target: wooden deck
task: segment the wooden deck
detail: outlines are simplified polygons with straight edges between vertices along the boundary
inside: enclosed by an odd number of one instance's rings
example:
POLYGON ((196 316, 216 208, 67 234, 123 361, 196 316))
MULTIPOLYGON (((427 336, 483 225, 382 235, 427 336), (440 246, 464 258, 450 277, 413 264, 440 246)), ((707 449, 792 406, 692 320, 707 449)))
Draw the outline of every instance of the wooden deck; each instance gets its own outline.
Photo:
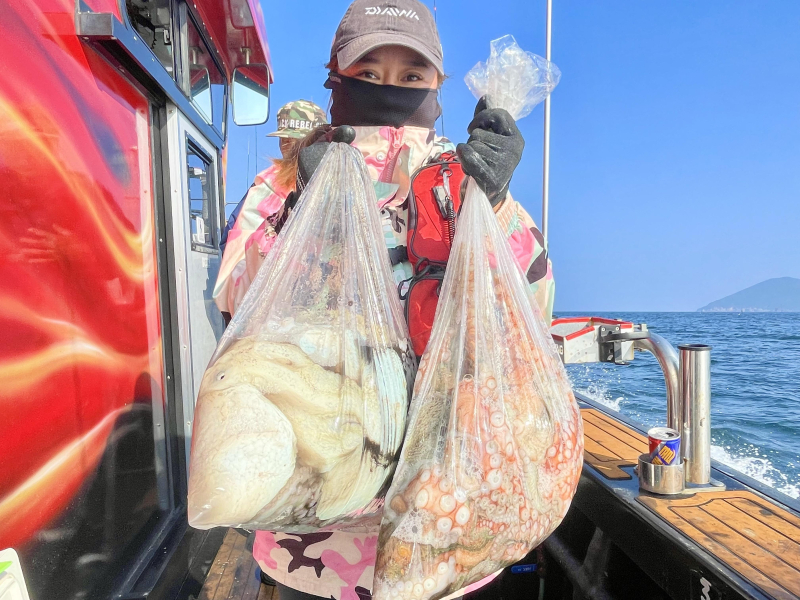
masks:
POLYGON ((766 499, 748 491, 698 493, 688 498, 674 498, 638 497, 639 501, 671 524, 700 546, 776 599, 783 600, 794 600, 800 597, 800 519, 766 499))
POLYGON ((248 533, 234 529, 229 529, 209 571, 200 594, 196 600, 278 600, 279 596, 275 587, 262 585, 260 578, 260 570, 252 555, 252 539, 248 545, 248 533))
POLYGON ((606 478, 616 480, 631 479, 631 475, 622 470, 621 466, 634 466, 638 464, 638 457, 649 450, 647 438, 611 417, 595 409, 582 409, 581 413, 583 418, 585 447, 584 456, 585 462, 593 467, 606 478))
MULTIPOLYGON (((769 595, 777 600, 797 600, 800 596, 800 517, 774 502, 751 491, 734 489, 720 492, 699 492, 689 496, 663 497, 647 494, 638 495, 637 500, 697 545, 769 595)), ((621 467, 636 465, 639 455, 647 452, 647 439, 639 432, 594 408, 581 409, 585 433, 585 463, 596 469, 604 477, 611 480, 632 479, 621 467)))

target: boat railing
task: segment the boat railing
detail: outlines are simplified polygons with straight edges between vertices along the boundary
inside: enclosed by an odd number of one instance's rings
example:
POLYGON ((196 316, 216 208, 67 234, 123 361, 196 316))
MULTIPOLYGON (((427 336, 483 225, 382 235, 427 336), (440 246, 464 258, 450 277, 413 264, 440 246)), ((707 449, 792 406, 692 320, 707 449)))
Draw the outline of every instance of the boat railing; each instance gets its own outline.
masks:
MULTIPOLYGON (((699 344, 679 345, 680 352, 664 337, 649 330, 646 324, 635 324, 631 322, 594 317, 555 319, 551 332, 564 364, 604 362, 625 365, 634 359, 634 350, 650 352, 656 359, 663 373, 666 389, 666 424, 681 435, 680 461, 673 465, 646 464, 640 469, 640 478, 646 478, 645 488, 659 490, 663 493, 676 493, 688 487, 718 485, 711 480, 710 394, 710 346, 699 344), (667 486, 667 480, 672 481, 669 492, 659 486, 667 486)), ((644 454, 641 460, 647 462, 650 458, 644 454)))

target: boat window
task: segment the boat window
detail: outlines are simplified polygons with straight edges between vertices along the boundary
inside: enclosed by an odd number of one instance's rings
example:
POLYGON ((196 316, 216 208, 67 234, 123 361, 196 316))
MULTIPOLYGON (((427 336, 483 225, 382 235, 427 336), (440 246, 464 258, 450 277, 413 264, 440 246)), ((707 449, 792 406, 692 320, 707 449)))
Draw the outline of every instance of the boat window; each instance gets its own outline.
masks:
POLYGON ((167 71, 174 77, 173 41, 172 32, 171 0, 126 0, 126 6, 130 22, 142 39, 150 48, 167 71))
POLYGON ((195 106, 201 113, 207 122, 211 123, 213 114, 212 103, 212 99, 209 70, 203 66, 192 64, 190 71, 190 96, 195 106))
POLYGON ((190 98, 195 106, 207 122, 221 132, 224 115, 226 87, 226 80, 224 75, 218 67, 192 18, 190 16, 187 20, 187 42, 188 74, 189 80, 188 89, 190 98))
POLYGON ((187 151, 188 184, 192 250, 203 252, 217 253, 215 242, 215 230, 214 189, 212 161, 202 150, 189 141, 187 151))

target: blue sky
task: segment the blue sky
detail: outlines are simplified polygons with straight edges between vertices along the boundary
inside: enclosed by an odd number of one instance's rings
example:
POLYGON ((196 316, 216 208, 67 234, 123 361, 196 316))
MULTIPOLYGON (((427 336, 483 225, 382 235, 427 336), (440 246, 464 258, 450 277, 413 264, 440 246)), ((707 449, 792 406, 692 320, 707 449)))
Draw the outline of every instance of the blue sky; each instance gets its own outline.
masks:
MULTIPOLYGON (((550 251, 557 283, 556 311, 655 311, 690 310, 773 276, 800 276, 800 3, 795 0, 647 0, 554 0, 553 59, 564 74, 552 101, 550 251)), ((327 107, 324 68, 334 31, 349 2, 342 0, 308 0, 297 8, 272 0, 262 0, 275 73, 270 124, 231 131, 228 164, 228 202, 237 202, 256 173, 278 154, 277 142, 264 136, 273 129, 276 109, 289 100, 305 98, 327 107)), ((544 0, 437 0, 437 16, 449 78, 443 89, 444 133, 454 141, 464 141, 475 102, 462 80, 467 70, 488 55, 489 41, 510 32, 524 49, 544 55, 544 0)), ((510 188, 538 223, 541 213, 542 106, 519 123, 528 146, 510 188)))

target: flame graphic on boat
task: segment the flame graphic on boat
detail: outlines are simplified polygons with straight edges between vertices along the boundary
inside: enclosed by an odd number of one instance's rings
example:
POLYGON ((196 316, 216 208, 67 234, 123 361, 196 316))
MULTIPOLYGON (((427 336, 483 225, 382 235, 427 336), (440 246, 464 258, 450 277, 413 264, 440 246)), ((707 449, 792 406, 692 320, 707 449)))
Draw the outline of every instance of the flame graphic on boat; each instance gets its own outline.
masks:
POLYGON ((4 342, 0 347, 0 435, 3 465, 0 475, 0 548, 25 546, 43 528, 57 521, 79 492, 92 481, 116 425, 136 406, 148 408, 162 402, 162 348, 155 251, 148 101, 124 76, 74 35, 74 2, 48 2, 46 8, 20 0, 11 0, 0 5, 5 34, 0 41, 5 66, 0 73, 0 195, 0 325, 4 342))

